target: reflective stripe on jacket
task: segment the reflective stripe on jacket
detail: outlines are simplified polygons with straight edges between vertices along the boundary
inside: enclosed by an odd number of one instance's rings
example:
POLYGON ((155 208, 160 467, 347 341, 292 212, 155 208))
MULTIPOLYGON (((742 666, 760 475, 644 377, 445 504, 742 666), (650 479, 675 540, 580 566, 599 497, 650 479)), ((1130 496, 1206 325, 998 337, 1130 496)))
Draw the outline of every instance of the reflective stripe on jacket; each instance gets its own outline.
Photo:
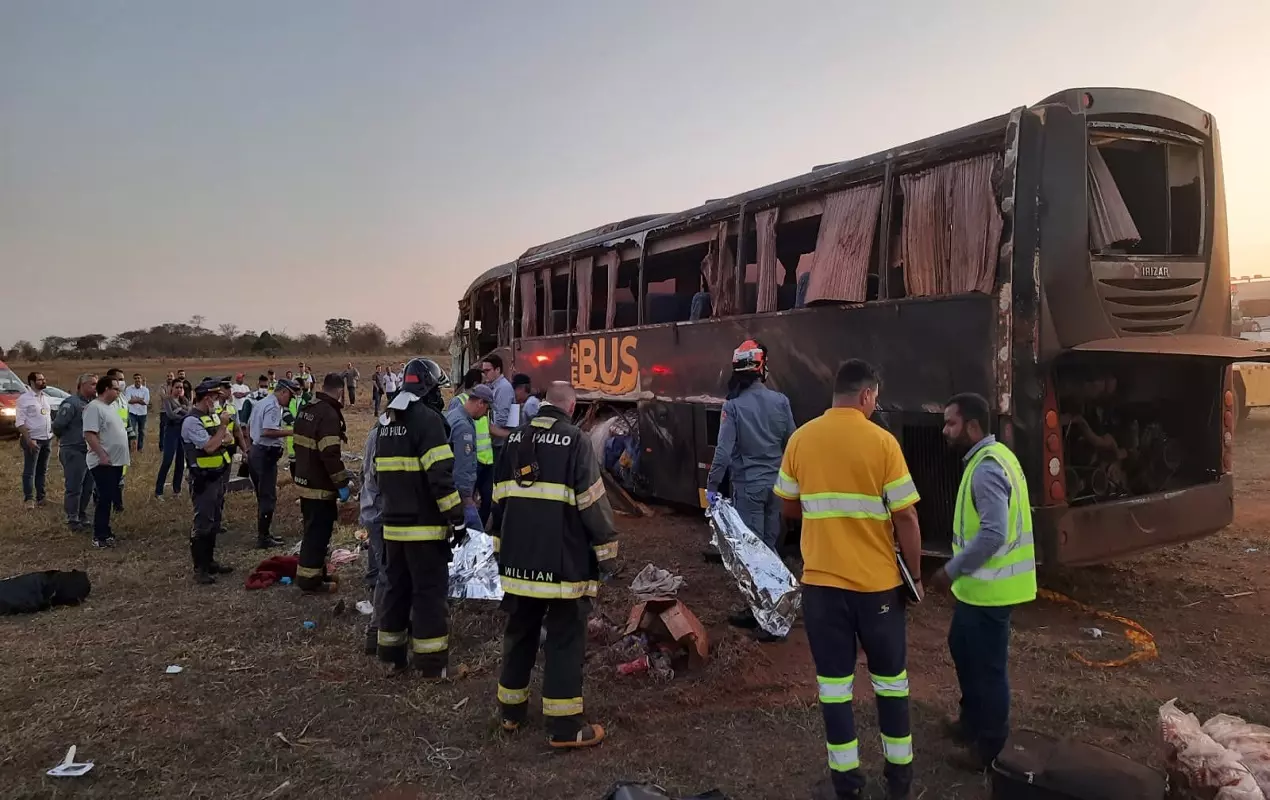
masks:
POLYGON ((958 577, 953 583, 952 590, 957 599, 970 605, 990 607, 1013 605, 1034 600, 1037 593, 1035 552, 1031 511, 1028 492, 1021 465, 1006 445, 997 442, 981 448, 967 465, 959 487, 953 525, 953 553, 958 554, 979 534, 980 516, 974 505, 972 484, 975 471, 984 459, 991 458, 1001 465, 1011 485, 1005 543, 983 566, 969 574, 958 577))
MULTIPOLYGON (((203 447, 198 447, 183 439, 182 443, 186 463, 192 474, 211 478, 218 477, 227 469, 232 460, 227 448, 224 444, 215 452, 209 454, 203 447)), ((199 414, 197 418, 210 437, 214 436, 220 426, 219 416, 199 414)))
POLYGON ((597 594, 600 562, 616 558, 618 549, 611 508, 605 492, 601 470, 589 440, 558 407, 548 405, 527 425, 512 432, 495 470, 494 502, 499 504, 498 529, 495 533, 496 548, 500 553, 500 571, 503 589, 508 594, 545 599, 574 599, 597 594))
POLYGON ((438 412, 421 401, 416 401, 403 410, 390 412, 393 416, 387 423, 378 425, 374 468, 381 501, 384 539, 394 541, 445 541, 454 527, 463 524, 464 513, 453 475, 454 461, 445 421, 438 412))
POLYGON ((348 484, 348 475, 341 457, 341 445, 344 427, 340 401, 320 392, 314 402, 305 405, 298 414, 294 428, 294 447, 296 462, 294 481, 301 498, 325 500, 336 499, 338 490, 348 484))

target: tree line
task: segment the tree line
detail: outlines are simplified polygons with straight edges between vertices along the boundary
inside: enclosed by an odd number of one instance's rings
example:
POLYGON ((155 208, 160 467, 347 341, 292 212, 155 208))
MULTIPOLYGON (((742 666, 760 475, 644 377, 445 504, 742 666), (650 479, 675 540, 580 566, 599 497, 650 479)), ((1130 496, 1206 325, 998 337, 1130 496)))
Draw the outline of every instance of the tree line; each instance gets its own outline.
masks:
POLYGON ((0 350, 7 360, 25 362, 47 361, 60 359, 137 358, 200 358, 204 357, 342 354, 369 354, 396 351, 415 353, 440 353, 448 351, 453 333, 439 333, 427 322, 414 322, 395 339, 390 339, 380 326, 371 322, 354 323, 348 318, 333 318, 325 320, 323 332, 294 335, 279 331, 240 330, 237 325, 228 322, 209 329, 204 317, 195 315, 187 323, 164 323, 150 328, 127 331, 113 335, 95 333, 76 336, 47 336, 37 343, 20 339, 8 351, 0 350))

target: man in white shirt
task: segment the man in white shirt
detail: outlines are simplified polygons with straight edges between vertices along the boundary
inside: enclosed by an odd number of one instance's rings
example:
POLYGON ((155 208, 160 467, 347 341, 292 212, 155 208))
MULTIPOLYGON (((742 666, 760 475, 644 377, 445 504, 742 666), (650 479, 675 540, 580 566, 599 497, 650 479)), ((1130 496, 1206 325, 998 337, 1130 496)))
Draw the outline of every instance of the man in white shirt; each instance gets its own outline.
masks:
POLYGON ((245 402, 252 391, 250 387, 245 384, 245 374, 241 372, 235 375, 234 381, 230 387, 230 392, 235 409, 240 417, 245 402))
POLYGON ((46 477, 48 460, 51 450, 51 419, 48 398, 44 391, 46 383, 43 373, 31 372, 28 377, 28 390, 19 397, 16 408, 16 422, 21 439, 24 458, 22 485, 25 506, 28 510, 46 504, 46 477))
POLYGON ((124 400, 127 405, 129 420, 129 425, 136 433, 136 452, 142 452, 144 443, 146 424, 148 417, 148 409, 151 399, 149 387, 145 386, 141 373, 134 373, 133 379, 134 383, 124 391, 124 400))
POLYGON ((384 392, 390 403, 398 387, 395 371, 391 363, 382 376, 382 383, 384 388, 384 392))

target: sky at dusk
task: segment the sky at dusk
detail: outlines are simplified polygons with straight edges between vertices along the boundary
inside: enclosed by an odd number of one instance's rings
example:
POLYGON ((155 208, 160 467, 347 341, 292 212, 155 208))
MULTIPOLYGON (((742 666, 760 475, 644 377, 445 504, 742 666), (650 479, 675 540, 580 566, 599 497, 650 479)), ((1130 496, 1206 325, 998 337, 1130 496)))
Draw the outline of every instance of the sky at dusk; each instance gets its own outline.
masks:
POLYGON ((475 276, 539 243, 624 217, 674 211, 804 172, 813 165, 863 155, 1030 104, 1064 87, 1121 85, 1176 95, 1213 113, 1222 132, 1233 274, 1270 273, 1270 2, 959 2, 752 2, 745 0, 473 2, 289 0, 0 0, 0 348, 49 335, 109 334, 193 316, 254 330, 319 331, 328 316, 377 323, 392 337, 417 319, 450 329, 460 295, 475 276))

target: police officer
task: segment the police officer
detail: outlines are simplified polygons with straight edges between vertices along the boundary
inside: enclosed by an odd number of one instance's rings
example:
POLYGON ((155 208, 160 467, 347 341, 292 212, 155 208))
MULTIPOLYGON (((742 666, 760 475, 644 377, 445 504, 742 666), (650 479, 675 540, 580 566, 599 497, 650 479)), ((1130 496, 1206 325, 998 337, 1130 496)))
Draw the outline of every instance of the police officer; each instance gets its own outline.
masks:
POLYGON ((852 704, 858 647, 864 649, 876 703, 886 780, 891 800, 910 797, 913 753, 909 711, 905 592, 896 554, 897 543, 911 575, 921 575, 921 536, 915 505, 919 498, 897 439, 871 422, 881 384, 876 370, 866 362, 852 358, 841 365, 834 381, 833 407, 798 429, 789 441, 773 491, 782 498, 784 515, 802 519, 801 545, 804 564, 802 580, 804 624, 816 669, 830 771, 827 788, 839 799, 859 798, 865 784, 852 704))
MULTIPOLYGON (((442 369, 431 359, 415 358, 405 368, 402 387, 388 406, 387 420, 379 424, 374 465, 382 509, 385 587, 377 637, 379 658, 403 669, 409 663, 426 678, 444 678, 448 676, 448 566, 452 546, 461 543, 466 536, 463 506, 454 482, 454 459, 443 414, 440 388, 450 382, 442 369)), ((457 671, 460 676, 467 670, 461 666, 457 671)))
POLYGON ((485 419, 493 402, 493 391, 487 386, 480 383, 461 396, 464 402, 457 404, 452 402, 446 413, 446 421, 450 428, 450 442, 454 455, 454 482, 462 500, 466 527, 483 532, 484 526, 475 494, 478 472, 478 436, 476 423, 485 419))
POLYGON ((1035 599, 1037 592, 1035 553, 1029 496, 1023 470, 1015 455, 990 433, 991 408, 984 397, 968 393, 952 397, 945 406, 943 433, 950 447, 963 456, 966 467, 958 491, 953 521, 952 559, 932 576, 931 586, 938 590, 950 588, 957 601, 947 639, 961 688, 960 718, 947 725, 954 738, 973 748, 969 765, 974 770, 986 769, 1001 750, 1009 733, 1010 694, 1007 662, 1012 608, 1035 599))
MULTIPOLYGON (((218 416, 223 413, 229 413, 228 429, 230 436, 227 452, 230 460, 231 468, 224 471, 221 478, 223 493, 227 494, 229 482, 232 476, 232 465, 237 453, 242 452, 245 458, 248 451, 242 426, 238 424, 237 410, 233 402, 231 388, 233 379, 230 375, 222 378, 203 378, 204 382, 214 382, 221 386, 213 410, 214 415, 218 416)), ((218 516, 216 534, 226 533, 222 518, 218 516)))
POLYGON ((232 417, 227 411, 215 412, 221 385, 218 381, 204 381, 195 388, 195 398, 192 408, 182 422, 181 438, 190 480, 194 517, 190 546, 195 582, 201 584, 214 584, 216 574, 228 574, 232 568, 218 564, 213 555, 225 497, 223 475, 229 471, 230 459, 228 449, 232 436, 228 426, 232 417))
POLYGON ((271 525, 277 502, 277 478, 278 464, 284 452, 284 441, 293 435, 293 430, 283 424, 283 408, 299 390, 295 382, 284 380, 278 383, 276 390, 256 403, 249 418, 252 445, 248 457, 249 468, 255 486, 258 510, 257 548, 263 549, 283 545, 283 540, 271 535, 271 525))
MULTIPOLYGON (((477 477, 475 491, 478 498, 480 519, 488 522, 492 509, 492 495, 494 464, 494 452, 490 429, 490 414, 474 419, 477 464, 477 477)), ((453 397, 447 409, 447 414, 456 407, 466 402, 469 390, 478 385, 482 385, 482 374, 480 369, 474 368, 464 374, 462 385, 463 391, 453 397)))
POLYGON ((511 433, 502 458, 496 464, 495 502, 496 540, 507 621, 502 671, 497 692, 504 731, 513 732, 526 722, 530 675, 535 662, 544 620, 546 632, 542 705, 552 748, 572 748, 598 745, 606 735, 601 725, 585 723, 582 690, 587 618, 601 575, 612 574, 618 550, 611 507, 606 495, 599 465, 588 438, 571 421, 576 402, 574 390, 565 382, 553 382, 535 420, 511 433))
MULTIPOLYGON (((733 353, 728 399, 723 405, 716 448, 707 479, 707 502, 712 505, 720 498, 719 492, 725 473, 729 473, 735 509, 749 528, 773 551, 777 551, 782 527, 779 500, 772 492, 786 444, 796 428, 787 396, 765 387, 768 371, 766 348, 755 340, 745 340, 733 353)), ((730 622, 738 627, 755 628, 757 624, 751 608, 747 606, 730 617, 730 622)))
POLYGON ((337 372, 325 375, 322 389, 313 400, 300 410, 293 432, 296 461, 294 481, 300 496, 303 531, 296 582, 300 589, 306 592, 335 592, 339 581, 326 570, 327 550, 338 514, 338 502, 348 501, 350 494, 349 477, 343 462, 341 443, 346 438, 342 409, 343 378, 337 372))

